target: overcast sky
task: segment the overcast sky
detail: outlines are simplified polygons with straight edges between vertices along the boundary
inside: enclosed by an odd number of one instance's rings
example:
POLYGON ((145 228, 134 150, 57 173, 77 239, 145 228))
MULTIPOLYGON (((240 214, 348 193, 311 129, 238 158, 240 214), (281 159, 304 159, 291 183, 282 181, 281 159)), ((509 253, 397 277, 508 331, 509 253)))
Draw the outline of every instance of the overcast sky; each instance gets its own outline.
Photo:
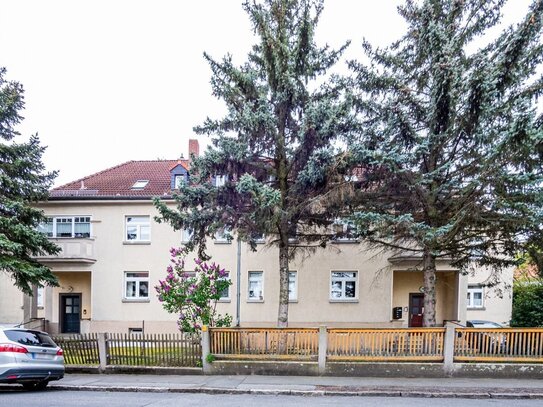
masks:
MULTIPOLYGON (((210 69, 202 57, 204 50, 217 59, 230 52, 238 63, 242 63, 254 39, 248 19, 241 7, 242 0, 46 0, 0 0, 0 65, 7 68, 7 78, 21 82, 25 88, 26 108, 22 115, 26 118, 18 130, 25 136, 38 133, 43 145, 49 146, 43 159, 49 170, 60 170, 55 185, 66 183, 126 161, 163 158, 174 159, 187 154, 188 138, 195 137, 192 128, 207 117, 219 117, 223 109, 222 104, 211 96, 210 69)), ((319 43, 337 47, 349 38, 352 42, 346 58, 360 58, 360 43, 364 37, 374 44, 385 45, 400 37, 405 26, 396 12, 397 0, 327 0, 317 33, 319 43)), ((504 10, 504 22, 519 22, 527 10, 530 0, 511 0, 504 10)), ((207 143, 207 139, 200 138, 201 147, 207 143)))

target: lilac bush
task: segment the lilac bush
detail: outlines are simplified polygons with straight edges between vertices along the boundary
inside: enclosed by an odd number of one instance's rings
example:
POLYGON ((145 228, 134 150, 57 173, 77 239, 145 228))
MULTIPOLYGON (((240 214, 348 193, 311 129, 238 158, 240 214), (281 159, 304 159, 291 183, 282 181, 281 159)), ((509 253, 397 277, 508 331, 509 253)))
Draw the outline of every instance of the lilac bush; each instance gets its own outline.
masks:
POLYGON ((185 248, 170 248, 171 263, 167 268, 167 277, 163 280, 159 280, 159 284, 155 286, 159 301, 168 312, 179 314, 178 325, 181 331, 188 332, 194 332, 200 330, 203 325, 219 327, 230 326, 233 318, 229 314, 221 315, 216 310, 216 303, 221 297, 221 293, 228 289, 231 284, 226 271, 217 264, 213 263, 210 264, 199 259, 195 259, 194 271, 185 271, 185 260, 188 253, 185 248))

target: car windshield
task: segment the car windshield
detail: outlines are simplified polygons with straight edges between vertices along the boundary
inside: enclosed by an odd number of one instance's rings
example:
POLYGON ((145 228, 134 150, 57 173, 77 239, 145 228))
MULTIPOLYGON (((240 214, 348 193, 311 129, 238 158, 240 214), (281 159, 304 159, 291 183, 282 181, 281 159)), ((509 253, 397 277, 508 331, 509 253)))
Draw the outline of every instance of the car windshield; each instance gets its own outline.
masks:
POLYGON ((56 347, 56 345, 52 339, 48 335, 41 332, 35 331, 11 330, 6 330, 4 332, 9 340, 25 345, 32 346, 52 347, 56 347))

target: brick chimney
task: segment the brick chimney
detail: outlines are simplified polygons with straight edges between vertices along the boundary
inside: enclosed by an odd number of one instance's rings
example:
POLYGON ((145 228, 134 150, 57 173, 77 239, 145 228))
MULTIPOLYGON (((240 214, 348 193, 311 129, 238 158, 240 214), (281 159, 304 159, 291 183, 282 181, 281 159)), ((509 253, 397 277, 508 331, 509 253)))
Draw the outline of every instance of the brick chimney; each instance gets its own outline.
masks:
POLYGON ((196 157, 200 156, 199 155, 199 145, 198 140, 194 139, 189 139, 189 144, 188 148, 189 152, 189 160, 192 154, 193 155, 196 157))

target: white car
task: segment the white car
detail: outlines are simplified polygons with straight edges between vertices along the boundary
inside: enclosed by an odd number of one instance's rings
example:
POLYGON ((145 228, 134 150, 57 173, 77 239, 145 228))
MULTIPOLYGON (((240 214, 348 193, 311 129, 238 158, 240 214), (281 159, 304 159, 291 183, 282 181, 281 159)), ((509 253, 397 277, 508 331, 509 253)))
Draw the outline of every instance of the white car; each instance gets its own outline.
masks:
POLYGON ((63 351, 51 338, 47 333, 41 331, 18 328, 0 328, 0 383, 21 383, 26 390, 44 390, 49 381, 62 379, 65 373, 63 351))

